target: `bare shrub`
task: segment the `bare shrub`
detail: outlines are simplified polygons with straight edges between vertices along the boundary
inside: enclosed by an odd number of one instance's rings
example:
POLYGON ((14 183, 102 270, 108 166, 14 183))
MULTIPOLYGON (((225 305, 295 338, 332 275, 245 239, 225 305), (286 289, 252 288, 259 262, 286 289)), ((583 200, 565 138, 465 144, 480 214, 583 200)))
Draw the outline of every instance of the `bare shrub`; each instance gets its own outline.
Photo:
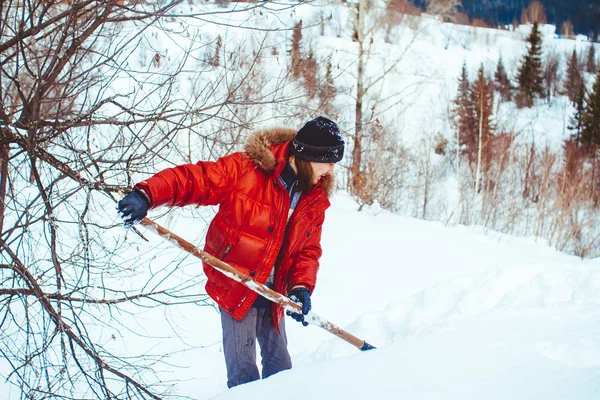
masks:
POLYGON ((539 193, 538 213, 535 224, 534 232, 536 237, 543 237, 546 231, 546 227, 550 224, 552 213, 551 209, 553 208, 556 184, 556 176, 555 169, 558 162, 558 155, 546 147, 541 154, 539 164, 540 176, 538 193, 539 193))
POLYGON ((580 149, 571 141, 567 141, 564 146, 565 154, 565 162, 557 177, 558 188, 555 204, 553 211, 554 215, 549 231, 552 241, 560 251, 568 248, 571 243, 573 250, 577 251, 578 243, 582 237, 582 230, 583 226, 580 218, 581 212, 585 202, 586 182, 582 179, 584 174, 583 165, 583 158, 580 149))
POLYGON ((331 57, 329 57, 325 66, 324 76, 320 81, 318 91, 318 95, 320 102, 319 109, 319 113, 328 117, 334 120, 337 120, 339 116, 339 111, 335 104, 335 100, 337 93, 337 89, 335 85, 334 79, 333 66, 331 61, 331 57))
POLYGON ((471 24, 473 27, 486 28, 490 28, 490 25, 486 23, 483 19, 478 18, 474 18, 471 23, 471 24))
POLYGON ((392 0, 387 3, 386 8, 386 17, 390 23, 400 23, 402 19, 401 15, 421 16, 421 9, 414 5, 412 1, 408 0, 392 0))
POLYGON ((546 53, 546 59, 543 68, 544 68, 543 73, 544 90, 550 102, 560 91, 561 84, 559 74, 560 65, 562 57, 556 50, 552 50, 546 53))
POLYGON ((452 18, 457 11, 457 7, 461 5, 461 0, 426 0, 426 12, 430 14, 439 16, 441 20, 447 22, 451 22, 452 18))
POLYGON ((477 193, 472 186, 461 182, 457 221, 464 224, 478 224, 508 233, 522 235, 533 235, 547 240, 549 244, 560 250, 583 257, 588 257, 600 254, 600 219, 595 208, 593 192, 598 172, 597 166, 574 141, 565 141, 563 158, 547 146, 539 150, 532 144, 514 144, 514 134, 502 133, 495 136, 490 147, 492 153, 485 159, 482 189, 477 193))
POLYGON ((412 216, 424 219, 437 219, 444 213, 447 206, 444 200, 438 196, 438 186, 445 169, 446 164, 444 156, 440 157, 436 155, 436 147, 443 143, 439 135, 431 136, 425 133, 415 149, 416 155, 414 159, 412 170, 416 172, 416 177, 414 181, 415 193, 412 197, 413 205, 413 209, 412 216))
POLYGON ((523 11, 521 18, 521 24, 531 23, 546 24, 547 20, 545 9, 542 3, 538 1, 532 1, 523 11))
POLYGON ((560 31, 561 35, 565 38, 572 39, 574 38, 574 32, 573 25, 570 20, 571 19, 567 19, 561 26, 560 31))
POLYGON ((413 158, 408 150, 399 143, 399 138, 390 131, 378 123, 369 125, 369 139, 368 147, 370 153, 377 156, 367 158, 365 170, 358 176, 360 183, 357 187, 361 191, 357 196, 360 201, 360 209, 365 205, 370 205, 376 202, 386 209, 397 210, 401 202, 401 195, 408 184, 410 168, 413 158))
POLYGON ((471 23, 469 16, 464 12, 457 12, 454 16, 453 21, 454 19, 454 23, 461 25, 470 25, 470 21, 471 23))
POLYGON ((442 134, 438 133, 435 137, 434 142, 434 150, 435 154, 442 155, 446 155, 448 145, 449 141, 442 134))
MULTIPOLYGON (((421 15, 421 10, 409 0, 393 0, 388 2, 385 9, 385 14, 382 21, 385 26, 385 39, 386 43, 392 43, 392 29, 409 21, 412 26, 417 21, 412 17, 417 17, 421 15)), ((417 28, 413 26, 413 30, 417 28)))

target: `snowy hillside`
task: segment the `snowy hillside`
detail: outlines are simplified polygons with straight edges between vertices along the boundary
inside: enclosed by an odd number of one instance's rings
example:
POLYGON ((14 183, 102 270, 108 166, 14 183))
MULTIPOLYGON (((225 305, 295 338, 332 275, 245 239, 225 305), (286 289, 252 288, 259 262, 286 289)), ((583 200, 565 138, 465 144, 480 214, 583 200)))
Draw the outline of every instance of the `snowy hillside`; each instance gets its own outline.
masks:
MULTIPOLYGON (((585 261, 559 252, 530 238, 520 238, 486 231, 476 227, 445 227, 441 224, 403 217, 376 210, 357 212, 357 203, 341 192, 334 197, 324 226, 323 255, 317 288, 313 297, 313 309, 325 318, 375 345, 379 349, 363 353, 327 332, 313 326, 305 327, 287 318, 288 337, 295 368, 264 380, 228 390, 220 339, 220 317, 213 308, 188 305, 172 308, 152 307, 130 316, 127 325, 113 325, 96 332, 106 349, 127 354, 168 355, 168 365, 156 364, 156 371, 165 383, 173 383, 171 393, 196 399, 279 398, 283 393, 288 399, 405 398, 434 399, 596 399, 600 393, 600 259, 585 261), (133 330, 146 332, 144 336, 131 335, 133 330)), ((168 263, 181 251, 149 232, 145 232, 151 243, 138 247, 138 259, 150 248, 159 248, 165 258, 156 260, 149 267, 168 263)), ((199 264, 188 256, 172 274, 172 279, 197 279, 199 264)), ((171 228, 190 240, 202 226, 180 226, 171 228)), ((2 380, 0 391, 15 399, 19 392, 2 380)))
MULTIPOLYGON (((583 256, 600 254, 600 243, 597 238, 600 219, 587 203, 588 194, 573 202, 578 212, 561 206, 559 181, 564 159, 563 144, 573 133, 568 129, 574 109, 567 97, 558 93, 547 99, 539 99, 532 108, 518 109, 514 102, 503 102, 496 98, 492 119, 496 134, 510 137, 510 147, 495 150, 507 158, 490 162, 505 166, 496 171, 491 167, 486 178, 490 193, 479 196, 473 192, 475 166, 455 161, 457 128, 453 111, 461 69, 464 62, 471 82, 482 65, 487 77, 492 78, 500 56, 513 85, 527 47, 526 40, 532 25, 523 25, 514 30, 501 30, 442 23, 434 16, 406 17, 394 23, 387 23, 384 4, 379 2, 368 15, 365 23, 369 40, 364 64, 366 92, 363 99, 364 127, 370 132, 364 142, 363 168, 394 178, 392 194, 376 200, 402 215, 461 224, 475 224, 518 235, 541 237, 563 250, 583 256), (443 155, 434 153, 434 148, 444 140, 443 155), (371 160, 369 154, 382 153, 381 163, 371 160), (381 145, 373 142, 377 132, 385 139, 381 145), (572 231, 581 231, 579 238, 568 237, 572 231), (550 176, 549 183, 542 184, 543 176, 550 176), (556 157, 553 164, 548 165, 548 157, 556 157)), ((173 139, 183 151, 170 150, 170 154, 143 173, 133 174, 132 179, 137 182, 155 170, 178 163, 218 156, 228 150, 205 144, 204 135, 219 132, 231 137, 244 136, 253 129, 275 125, 298 126, 311 117, 323 113, 321 98, 306 90, 304 78, 290 75, 293 28, 302 21, 299 58, 313 57, 317 66, 316 77, 323 83, 329 61, 335 96, 330 116, 339 123, 351 149, 355 132, 358 46, 352 39, 351 11, 344 4, 305 4, 294 7, 286 3, 269 5, 274 14, 259 10, 241 11, 238 3, 232 3, 209 23, 187 18, 166 23, 167 31, 151 27, 128 61, 154 72, 165 72, 183 68, 175 83, 181 93, 201 104, 206 93, 214 89, 213 97, 226 97, 229 88, 245 76, 248 65, 256 66, 250 80, 237 90, 267 103, 236 110, 223 109, 196 128, 191 138, 185 133, 173 139), (226 125, 227 119, 241 119, 246 129, 226 125), (220 67, 211 66, 210 58, 220 53, 220 67), (150 61, 153 54, 161 55, 160 66, 150 61)), ((562 90, 568 58, 575 49, 581 59, 595 43, 556 38, 554 25, 543 25, 542 30, 542 59, 557 59, 557 90, 562 90)), ((181 5, 178 10, 182 15, 199 10, 197 6, 181 5)), ((582 76, 590 88, 594 74, 586 72, 582 76)), ((347 169, 340 169, 340 183, 347 180, 347 169)), ((342 163, 347 168, 351 161, 347 156, 342 163)), ((243 96, 238 102, 249 101, 243 96)))
POLYGON ((388 213, 357 212, 355 203, 345 194, 335 196, 324 227, 322 267, 313 300, 314 311, 377 346, 378 350, 364 353, 324 331, 312 326, 305 328, 290 319, 286 321, 294 369, 271 378, 227 391, 224 365, 219 340, 219 315, 211 309, 197 308, 178 321, 187 344, 209 347, 186 352, 175 358, 186 367, 172 372, 178 379, 189 380, 178 384, 174 391, 198 399, 220 394, 217 399, 286 397, 292 399, 376 398, 469 399, 595 399, 600 393, 600 259, 585 261, 561 253, 531 239, 520 238, 464 227, 449 228, 436 223, 395 216, 388 213))
MULTIPOLYGON (((352 200, 342 195, 336 197, 324 229, 324 258, 314 302, 315 311, 345 326, 348 331, 378 346, 378 350, 362 353, 327 333, 321 334, 316 327, 303 328, 288 319, 290 347, 295 361, 294 369, 265 380, 229 390, 214 398, 219 399, 286 397, 292 399, 395 399, 399 398, 440 399, 596 399, 600 393, 600 260, 584 262, 564 255, 534 241, 463 228, 446 228, 437 224, 383 214, 356 213, 352 200)), ((202 392, 195 392, 193 397, 203 398, 202 392)))
MULTIPOLYGON (((278 88, 274 87, 289 66, 289 55, 293 25, 303 21, 301 52, 304 57, 311 52, 321 65, 331 58, 337 95, 335 101, 340 113, 339 122, 349 133, 353 128, 353 100, 356 83, 355 69, 358 55, 356 43, 352 41, 350 10, 342 4, 305 4, 293 7, 287 4, 275 4, 270 7, 272 14, 256 10, 244 12, 234 2, 228 7, 216 8, 223 14, 209 23, 185 18, 164 25, 172 32, 150 27, 142 44, 128 59, 131 64, 145 67, 151 72, 170 71, 178 67, 189 51, 179 83, 182 91, 196 95, 198 70, 209 83, 218 76, 219 68, 206 69, 207 57, 216 49, 216 37, 222 37, 222 68, 235 68, 230 58, 242 59, 253 51, 262 51, 257 76, 264 92, 303 90, 290 81, 278 88), (156 54, 161 55, 160 64, 153 63, 151 58, 156 54), (260 29, 273 31, 263 34, 260 29)), ((406 16, 402 22, 386 26, 382 21, 384 10, 374 8, 367 22, 374 41, 370 44, 365 73, 374 87, 367 97, 367 110, 373 107, 378 119, 398 133, 402 141, 413 143, 424 137, 440 133, 451 138, 453 128, 448 125, 449 105, 455 97, 462 64, 466 63, 472 79, 482 64, 488 76, 492 76, 499 58, 503 58, 509 77, 514 80, 521 60, 527 49, 525 39, 530 32, 532 25, 522 25, 515 31, 482 28, 438 22, 438 18, 424 14, 420 17, 406 16)), ((528 141, 535 134, 542 141, 554 144, 567 136, 568 117, 572 111, 567 101, 562 96, 548 104, 542 101, 532 109, 517 110, 506 105, 496 120, 502 126, 509 126, 528 141)), ((595 43, 556 38, 554 25, 543 25, 543 55, 556 54, 564 58, 559 73, 565 74, 565 60, 575 48, 582 55, 595 43)), ((281 113, 278 105, 268 104, 262 108, 262 115, 251 123, 257 128, 266 123, 289 122, 290 115, 281 113)), ((315 101, 303 98, 304 113, 318 112, 315 101)), ((181 4, 177 11, 183 15, 204 10, 181 4)), ((215 11, 210 5, 205 11, 215 11)), ((594 77, 587 73, 586 78, 590 80, 594 77)), ((239 72, 232 70, 232 76, 239 72)))

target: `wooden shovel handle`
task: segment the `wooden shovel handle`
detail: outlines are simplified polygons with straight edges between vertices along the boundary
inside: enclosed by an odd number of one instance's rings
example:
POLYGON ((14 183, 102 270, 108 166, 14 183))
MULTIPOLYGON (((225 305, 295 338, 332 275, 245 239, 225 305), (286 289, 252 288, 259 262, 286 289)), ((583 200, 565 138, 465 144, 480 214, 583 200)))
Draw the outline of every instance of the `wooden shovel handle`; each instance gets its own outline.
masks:
MULTIPOLYGON (((302 313, 302 307, 283 295, 254 280, 250 277, 205 251, 200 249, 179 236, 146 217, 141 222, 145 227, 154 231, 162 237, 210 265, 232 279, 243 284, 250 289, 271 301, 280 305, 287 311, 298 313, 302 313)), ((305 317, 305 321, 322 328, 342 339, 363 351, 368 350, 376 348, 375 347, 347 332, 311 311, 305 317)))

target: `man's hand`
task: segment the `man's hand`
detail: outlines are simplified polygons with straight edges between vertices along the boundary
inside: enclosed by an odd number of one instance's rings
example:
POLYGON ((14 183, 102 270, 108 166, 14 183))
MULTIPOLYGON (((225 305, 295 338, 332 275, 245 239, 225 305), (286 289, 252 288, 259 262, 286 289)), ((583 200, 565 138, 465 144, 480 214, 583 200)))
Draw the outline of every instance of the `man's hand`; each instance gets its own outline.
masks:
POLYGON ((307 288, 301 287, 297 287, 292 289, 289 293, 289 298, 293 301, 302 306, 302 314, 298 313, 294 313, 287 311, 287 314, 297 321, 302 323, 304 327, 309 324, 304 319, 304 315, 308 314, 311 309, 311 305, 310 292, 307 288))
POLYGON ((118 213, 123 220, 126 227, 130 227, 139 222, 146 216, 150 205, 148 200, 145 195, 137 191, 133 191, 126 196, 120 201, 118 202, 117 207, 118 213))

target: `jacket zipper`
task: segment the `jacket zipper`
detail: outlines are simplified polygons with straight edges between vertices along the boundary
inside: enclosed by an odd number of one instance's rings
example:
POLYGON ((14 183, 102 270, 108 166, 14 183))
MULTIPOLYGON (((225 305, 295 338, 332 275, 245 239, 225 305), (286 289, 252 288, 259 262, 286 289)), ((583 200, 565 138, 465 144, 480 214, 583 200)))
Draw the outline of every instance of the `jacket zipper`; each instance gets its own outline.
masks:
POLYGON ((286 232, 283 240, 284 242, 288 235, 291 230, 291 228, 304 218, 312 208, 318 204, 325 201, 324 199, 321 199, 312 204, 312 206, 307 208, 307 210, 299 217, 292 221, 292 217, 286 228, 286 232))
MULTIPOLYGON (((260 269, 256 272, 256 277, 258 277, 264 266, 265 261, 273 244, 274 239, 270 241, 261 264, 260 269)), ((279 220, 278 218, 276 229, 273 231, 277 232, 277 228, 279 228, 281 224, 281 219, 282 211, 284 204, 285 200, 285 196, 286 195, 282 196, 282 200, 279 204, 278 210, 279 220)), ((249 288, 246 295, 240 302, 240 308, 244 304, 248 296, 252 291, 249 288)), ((278 189, 281 185, 278 181, 277 185, 278 189)), ((286 194, 288 192, 283 189, 286 194)), ((275 265, 272 266, 275 268, 275 265)), ((284 236, 285 239, 285 233, 284 236)))
MULTIPOLYGON (((302 215, 302 216, 296 219, 293 224, 290 225, 286 228, 286 232, 282 241, 282 246, 284 245, 288 235, 291 230, 291 228, 304 218, 312 208, 312 207, 309 207, 302 215)), ((289 257, 289 252, 286 256, 279 261, 278 266, 284 265, 285 260, 286 262, 289 257)), ((326 200, 319 200, 313 204, 313 206, 318 204, 325 201, 326 200)))

